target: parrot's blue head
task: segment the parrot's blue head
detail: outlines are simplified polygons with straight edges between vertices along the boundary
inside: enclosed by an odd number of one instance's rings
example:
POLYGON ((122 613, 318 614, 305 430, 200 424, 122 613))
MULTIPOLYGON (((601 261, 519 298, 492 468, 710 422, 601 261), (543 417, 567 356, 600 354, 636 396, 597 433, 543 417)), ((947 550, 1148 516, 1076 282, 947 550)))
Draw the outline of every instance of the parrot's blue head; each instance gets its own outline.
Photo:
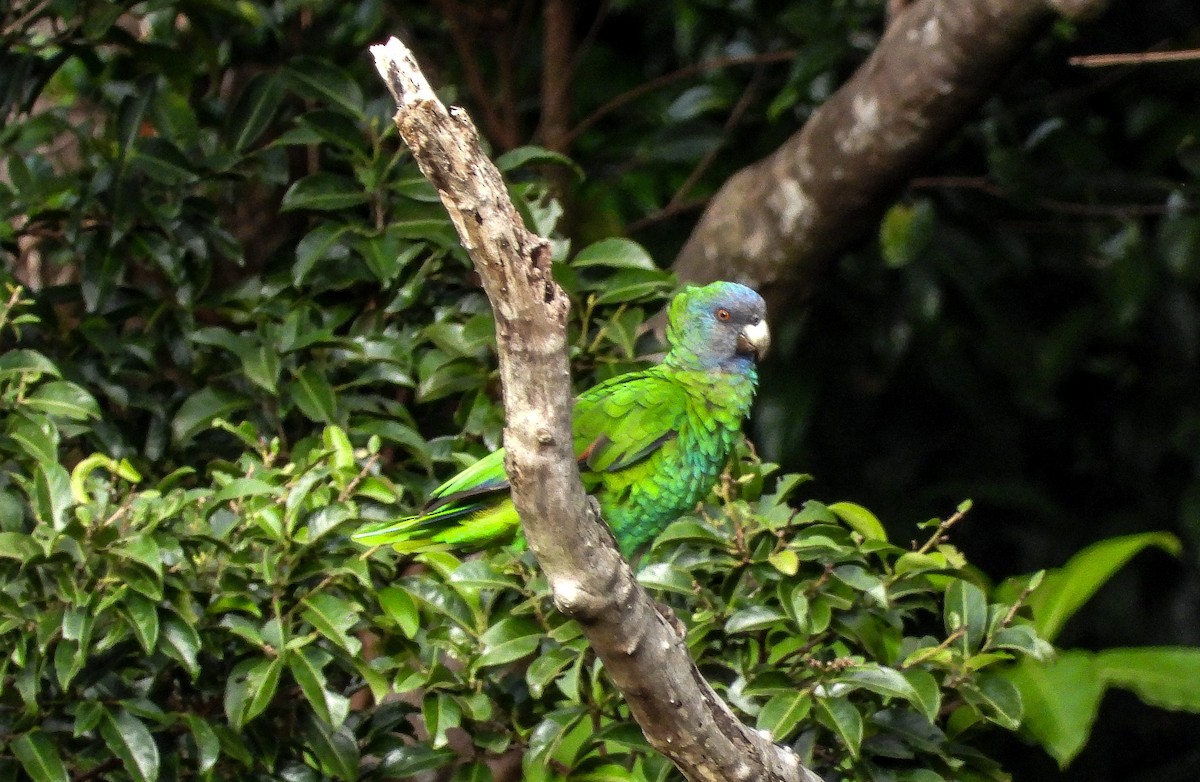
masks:
POLYGON ((667 339, 670 347, 666 363, 693 368, 747 373, 765 353, 771 340, 766 321, 766 306, 761 296, 749 287, 737 283, 721 281, 702 287, 687 287, 672 300, 668 313, 667 339))

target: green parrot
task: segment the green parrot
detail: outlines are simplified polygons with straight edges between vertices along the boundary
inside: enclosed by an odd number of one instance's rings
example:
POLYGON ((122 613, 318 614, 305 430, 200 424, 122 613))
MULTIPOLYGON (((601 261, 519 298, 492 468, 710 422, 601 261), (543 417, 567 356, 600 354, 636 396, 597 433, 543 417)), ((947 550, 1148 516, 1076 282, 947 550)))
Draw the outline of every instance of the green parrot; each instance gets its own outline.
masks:
MULTIPOLYGON (((718 282, 684 289, 669 305, 667 335, 669 350, 660 365, 614 377, 577 396, 573 411, 574 449, 586 491, 595 496, 623 554, 629 557, 702 499, 718 479, 750 409, 757 382, 756 362, 770 345, 764 301, 755 291, 738 283, 718 282)), ((364 545, 390 544, 405 552, 440 548, 479 549, 514 537, 520 530, 504 469, 504 449, 486 456, 437 488, 420 514, 365 526, 352 537, 364 545)))

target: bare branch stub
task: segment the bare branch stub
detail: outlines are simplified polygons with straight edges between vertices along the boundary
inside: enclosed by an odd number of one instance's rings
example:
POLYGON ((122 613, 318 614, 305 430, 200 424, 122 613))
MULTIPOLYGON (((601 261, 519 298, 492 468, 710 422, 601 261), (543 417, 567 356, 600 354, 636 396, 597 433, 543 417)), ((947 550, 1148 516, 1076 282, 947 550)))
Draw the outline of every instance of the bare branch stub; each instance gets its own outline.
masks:
POLYGON ((525 229, 496 168, 483 153, 473 124, 461 109, 447 110, 437 99, 406 47, 395 38, 373 49, 379 70, 397 101, 396 125, 425 176, 435 185, 484 284, 495 313, 507 425, 505 429, 506 468, 527 541, 547 578, 559 609, 579 620, 584 633, 651 743, 695 782, 770 780, 781 782, 819 782, 792 751, 740 723, 698 672, 680 635, 662 616, 617 551, 609 531, 596 522, 597 512, 584 493, 574 456, 570 420, 572 401, 566 346, 567 297, 551 279, 549 244, 525 229))

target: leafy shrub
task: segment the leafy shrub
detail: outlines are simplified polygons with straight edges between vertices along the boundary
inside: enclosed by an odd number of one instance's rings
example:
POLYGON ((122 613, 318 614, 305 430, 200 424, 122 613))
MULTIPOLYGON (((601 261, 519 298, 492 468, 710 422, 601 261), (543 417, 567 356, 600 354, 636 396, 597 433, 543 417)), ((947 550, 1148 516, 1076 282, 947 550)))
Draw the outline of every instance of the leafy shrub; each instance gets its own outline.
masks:
MULTIPOLYGON (((426 770, 486 780, 490 765, 521 759, 530 778, 616 779, 669 777, 672 771, 645 745, 572 625, 555 615, 529 558, 505 549, 466 562, 436 554, 415 565, 349 545, 344 534, 359 520, 408 510, 442 474, 497 445, 500 430, 488 311, 440 205, 392 135, 384 91, 369 99, 361 86, 376 83, 361 52, 393 24, 391 3, 41 3, 2 32, 0 240, 6 271, 38 283, 31 306, 2 310, 21 335, 0 334, 0 668, 0 778, 235 779, 406 778, 426 770)), ((872 515, 850 503, 790 505, 802 481, 744 457, 700 515, 676 523, 647 558, 642 578, 687 626, 689 645, 705 671, 745 718, 795 746, 815 768, 848 779, 991 778, 1001 772, 975 745, 988 723, 1013 728, 1023 709, 1010 680, 1027 696, 1095 677, 1177 708, 1142 675, 1169 660, 1140 650, 1072 651, 1048 668, 1027 655, 1046 652, 1018 603, 1031 578, 991 590, 944 540, 912 552, 889 542, 872 515)), ((879 14, 878 2, 800 5, 772 21, 749 10, 686 5, 657 15, 642 29, 658 48, 668 27, 688 61, 804 40, 806 52, 786 74, 758 74, 771 118, 720 154, 722 109, 741 103, 742 82, 715 68, 694 87, 662 92, 580 137, 577 150, 594 164, 582 188, 581 235, 605 235, 668 204, 705 158, 727 171, 775 145, 869 47, 861 21, 879 14)), ((609 239, 574 252, 556 235, 557 275, 576 301, 571 353, 581 386, 637 365, 639 327, 672 284, 637 244, 609 239)), ((929 263, 958 276, 981 243, 957 229, 943 250, 928 245, 930 213, 921 202, 885 225, 884 252, 892 266, 915 271, 910 308, 931 319, 941 298, 926 285, 929 263)), ((1139 295, 1141 249, 1154 233, 1103 243, 1101 320, 1130 327, 1129 311, 1174 311, 1175 298, 1139 295)), ((538 166, 563 160, 529 146, 498 158, 530 227, 554 236, 561 213, 538 166)), ((1100 699, 1099 685, 1076 712, 1026 696, 1027 728, 1061 760, 1079 749, 1100 699)), ((585 68, 610 76, 606 89, 631 90, 649 78, 619 47, 591 48, 585 68)), ((1170 265, 1186 277, 1195 218, 1183 212, 1162 223, 1170 265)), ((968 274, 964 298, 1025 321, 1026 308, 993 305, 995 262, 968 274)), ((953 339, 1011 361, 1005 376, 1025 377, 1029 350, 1000 351, 1015 329, 993 328, 1003 341, 953 339)), ((857 316, 821 335, 827 350, 847 352, 829 333, 861 340, 877 326, 857 316)), ((423 4, 403 4, 404 23, 445 41, 423 4)), ((1000 232, 982 243, 1020 258, 1010 273, 1025 276, 1024 249, 1000 232)), ((611 99, 590 83, 579 92, 581 115, 611 99)), ((1033 627, 1052 638, 1040 615, 1046 587, 1032 596, 1033 627)), ((1194 659, 1171 652, 1171 672, 1193 671, 1194 659)), ((1073 319, 1053 344, 1069 346, 1079 332, 1073 319)), ((831 451, 857 461, 841 430, 831 451)), ((1161 436, 1160 447, 1185 448, 1186 438, 1161 436)), ((1079 362, 1077 352, 1051 346, 1054 357, 1079 362)), ((661 57, 649 66, 659 76, 673 66, 661 57)), ((905 471, 882 471, 911 490, 905 471)))
MULTIPOLYGON (((528 555, 505 548, 465 562, 448 553, 423 555, 420 570, 404 569, 391 552, 364 552, 347 540, 346 529, 398 505, 401 493, 381 470, 378 435, 358 451, 337 425, 295 443, 288 453, 249 423, 216 425, 245 447, 237 461, 211 461, 203 477, 183 467, 143 490, 131 465, 101 455, 82 458, 70 473, 58 460, 58 431, 94 420, 97 408, 85 389, 56 378, 55 364, 33 350, 15 350, 0 365, 5 455, 20 496, 7 487, 0 555, 0 638, 10 651, 1 665, 0 726, 11 739, 13 761, 38 780, 123 769, 131 780, 171 778, 190 770, 202 777, 393 778, 454 764, 466 778, 487 778, 486 758, 519 753, 527 779, 664 778, 671 768, 649 750, 574 624, 557 615, 528 555), (451 745, 455 728, 470 738, 451 745)), ((804 478, 787 475, 764 494, 772 468, 745 456, 699 515, 678 521, 661 536, 640 578, 680 616, 699 664, 741 713, 780 740, 792 742, 813 766, 861 779, 988 778, 997 767, 961 742, 979 723, 1020 724, 1020 697, 995 665, 1019 654, 1045 655, 1047 649, 1017 612, 1018 604, 989 603, 937 523, 931 539, 915 552, 891 545, 877 519, 859 505, 808 501, 799 511, 786 504, 804 478)), ((4 318, 29 327, 31 318, 9 307, 4 318)))
MULTIPOLYGON (((1 762, 38 780, 66 780, 68 771, 150 780, 194 773, 201 778, 387 779, 455 765, 457 778, 489 779, 488 759, 517 754, 527 779, 654 779, 670 777, 669 765, 649 749, 574 624, 557 614, 528 554, 505 548, 465 562, 448 553, 422 555, 415 570, 388 551, 362 552, 345 534, 362 519, 393 511, 402 494, 380 469, 380 437, 356 450, 342 429, 331 425, 282 452, 280 438, 263 436, 250 424, 215 424, 245 447, 238 460, 210 462, 203 477, 186 467, 141 490, 132 467, 103 456, 86 456, 68 474, 54 448, 22 434, 30 427, 48 433, 95 415, 84 389, 52 379, 58 369, 36 351, 11 351, 0 368, 5 453, 21 496, 6 488, 0 559, 0 640, 9 652, 0 665, 0 729, 10 738, 11 756, 1 762)), ((1017 691, 994 667, 1015 656, 1048 652, 1014 604, 991 603, 937 525, 929 541, 915 552, 892 545, 870 512, 852 503, 787 505, 804 477, 786 475, 764 494, 772 468, 745 456, 698 515, 679 520, 662 535, 640 577, 686 624, 688 644, 706 673, 746 718, 796 747, 813 766, 855 779, 996 778, 997 766, 964 743, 981 723, 1016 728, 1022 711, 1017 691)))

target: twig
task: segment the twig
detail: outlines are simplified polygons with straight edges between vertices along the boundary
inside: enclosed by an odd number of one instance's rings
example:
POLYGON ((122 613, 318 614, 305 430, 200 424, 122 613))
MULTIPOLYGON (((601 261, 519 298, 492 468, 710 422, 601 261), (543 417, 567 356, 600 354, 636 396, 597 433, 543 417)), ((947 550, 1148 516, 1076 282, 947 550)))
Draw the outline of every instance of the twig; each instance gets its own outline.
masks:
POLYGON ((946 519, 941 521, 935 531, 915 553, 920 554, 926 553, 938 543, 944 541, 946 532, 957 523, 963 519, 971 507, 969 502, 960 506, 953 515, 946 519))
POLYGON ((609 100, 594 111, 568 132, 564 142, 569 145, 584 132, 606 115, 648 93, 706 70, 737 66, 789 61, 795 58, 796 52, 789 50, 750 56, 717 58, 696 63, 648 81, 609 100))
MULTIPOLYGON (((695 185, 706 170, 711 166, 723 148, 723 144, 717 144, 704 155, 663 209, 669 210, 685 202, 684 198, 695 185)), ((723 134, 726 138, 740 121, 751 105, 764 71, 760 63, 729 115, 723 127, 723 134)))
POLYGON ((1075 56, 1068 60, 1069 64, 1084 67, 1104 67, 1122 65, 1133 65, 1200 60, 1200 49, 1149 52, 1117 53, 1075 56))

